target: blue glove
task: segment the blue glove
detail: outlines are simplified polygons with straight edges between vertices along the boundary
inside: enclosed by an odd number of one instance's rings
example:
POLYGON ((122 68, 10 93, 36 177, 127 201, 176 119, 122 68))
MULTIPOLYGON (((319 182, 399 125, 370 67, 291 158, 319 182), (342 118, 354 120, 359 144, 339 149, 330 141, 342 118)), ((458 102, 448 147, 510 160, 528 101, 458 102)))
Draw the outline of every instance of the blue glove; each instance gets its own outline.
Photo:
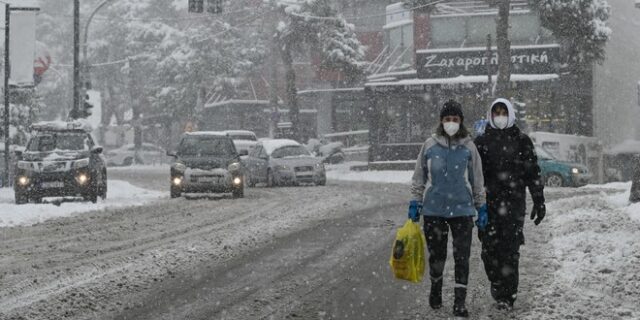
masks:
POLYGON ((419 201, 415 200, 410 201, 410 202, 408 214, 409 218, 410 219, 414 222, 418 222, 420 218, 420 214, 422 209, 422 205, 419 201))
POLYGON ((488 210, 486 202, 485 204, 478 208, 478 217, 475 223, 480 231, 484 231, 484 230, 488 223, 488 210))

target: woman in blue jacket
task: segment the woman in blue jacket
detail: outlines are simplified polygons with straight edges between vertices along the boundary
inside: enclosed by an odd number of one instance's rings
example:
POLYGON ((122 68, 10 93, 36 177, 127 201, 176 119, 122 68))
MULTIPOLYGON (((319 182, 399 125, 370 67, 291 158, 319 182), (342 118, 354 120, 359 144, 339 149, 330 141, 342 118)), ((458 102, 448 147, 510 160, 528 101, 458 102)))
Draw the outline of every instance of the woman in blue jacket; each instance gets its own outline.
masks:
POLYGON ((474 143, 463 123, 464 118, 460 104, 451 100, 443 106, 440 116, 440 124, 436 133, 424 143, 419 155, 412 180, 412 189, 413 199, 410 204, 409 217, 417 222, 420 215, 424 216, 424 227, 429 255, 429 266, 431 285, 429 304, 434 310, 442 307, 442 279, 447 253, 447 245, 449 230, 452 234, 455 269, 454 303, 453 314, 459 317, 469 317, 465 304, 469 270, 470 247, 472 240, 473 217, 479 209, 481 219, 486 218, 485 193, 481 159, 474 143))

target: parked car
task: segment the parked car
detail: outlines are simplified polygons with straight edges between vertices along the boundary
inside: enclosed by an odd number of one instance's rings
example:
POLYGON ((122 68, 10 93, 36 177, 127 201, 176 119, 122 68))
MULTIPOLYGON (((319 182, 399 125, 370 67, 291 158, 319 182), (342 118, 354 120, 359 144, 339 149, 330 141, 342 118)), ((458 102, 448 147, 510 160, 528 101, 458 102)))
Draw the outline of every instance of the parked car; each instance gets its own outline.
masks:
POLYGON ((17 161, 15 171, 14 189, 16 204, 22 204, 31 200, 35 202, 41 202, 43 197, 60 197, 67 196, 80 197, 95 203, 98 197, 107 198, 107 171, 102 153, 103 149, 96 145, 88 130, 82 123, 72 122, 68 123, 60 122, 43 122, 32 126, 32 136, 28 142, 24 152, 16 151, 17 161))
POLYGON ((246 164, 248 172, 247 183, 250 187, 258 183, 266 183, 268 187, 286 184, 312 183, 318 185, 326 185, 326 179, 325 168, 321 157, 315 157, 303 146, 295 141, 286 139, 262 140, 256 146, 250 153, 246 160, 246 164))
POLYGON ((175 153, 170 151, 166 154, 176 158, 170 169, 170 198, 178 198, 184 193, 232 193, 234 198, 242 198, 244 194, 244 170, 239 157, 247 152, 238 153, 230 137, 222 132, 191 132, 183 135, 175 153))
POLYGON ((545 185, 551 187, 561 187, 565 186, 578 187, 588 184, 592 176, 586 166, 580 164, 562 161, 557 160, 555 157, 541 147, 536 146, 536 151, 538 159, 538 164, 541 169, 541 174, 545 182, 545 185))
POLYGON ((116 149, 110 150, 106 152, 107 164, 111 166, 129 166, 135 163, 140 164, 159 164, 166 163, 169 161, 166 157, 166 151, 161 147, 148 143, 143 143, 140 148, 136 156, 135 144, 128 144, 116 149))
POLYGON ((232 140, 238 152, 245 151, 249 153, 253 147, 254 148, 258 141, 256 134, 254 132, 245 130, 228 130, 223 132, 228 135, 232 140))

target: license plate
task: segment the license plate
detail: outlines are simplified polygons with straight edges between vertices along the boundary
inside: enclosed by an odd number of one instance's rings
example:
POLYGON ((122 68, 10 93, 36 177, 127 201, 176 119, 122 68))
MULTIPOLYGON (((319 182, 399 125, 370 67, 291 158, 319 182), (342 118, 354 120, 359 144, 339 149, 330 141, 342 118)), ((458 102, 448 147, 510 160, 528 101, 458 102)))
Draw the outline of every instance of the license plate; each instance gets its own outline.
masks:
POLYGON ((212 177, 201 177, 197 179, 198 182, 207 183, 216 183, 218 182, 218 178, 212 177))
POLYGON ((43 182, 41 185, 41 187, 46 189, 53 188, 62 188, 64 187, 64 183, 62 182, 43 182))

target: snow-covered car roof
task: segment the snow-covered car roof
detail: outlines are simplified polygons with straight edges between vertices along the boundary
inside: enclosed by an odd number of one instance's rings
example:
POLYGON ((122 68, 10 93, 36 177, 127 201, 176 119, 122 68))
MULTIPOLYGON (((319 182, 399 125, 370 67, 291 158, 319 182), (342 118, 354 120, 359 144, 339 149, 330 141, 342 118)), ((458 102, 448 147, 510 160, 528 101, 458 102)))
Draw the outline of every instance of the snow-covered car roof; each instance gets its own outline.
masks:
POLYGON ((227 136, 227 134, 226 132, 216 131, 196 131, 192 132, 186 132, 185 135, 192 136, 227 136))
POLYGON ((263 146, 267 154, 271 155, 273 151, 282 147, 291 146, 301 146, 301 144, 293 140, 287 139, 270 139, 268 140, 263 140, 260 142, 263 146))
POLYGON ((91 132, 92 128, 90 124, 86 121, 78 120, 69 122, 63 121, 44 121, 32 124, 30 129, 37 131, 80 131, 91 132))
POLYGON ((247 130, 227 130, 222 132, 231 135, 254 135, 255 137, 255 133, 251 131, 247 130))
MULTIPOLYGON (((136 145, 134 144, 126 144, 112 150, 126 149, 131 148, 132 148, 136 145)), ((142 143, 142 146, 146 146, 159 148, 160 149, 165 149, 161 147, 160 146, 149 143, 142 143)))

